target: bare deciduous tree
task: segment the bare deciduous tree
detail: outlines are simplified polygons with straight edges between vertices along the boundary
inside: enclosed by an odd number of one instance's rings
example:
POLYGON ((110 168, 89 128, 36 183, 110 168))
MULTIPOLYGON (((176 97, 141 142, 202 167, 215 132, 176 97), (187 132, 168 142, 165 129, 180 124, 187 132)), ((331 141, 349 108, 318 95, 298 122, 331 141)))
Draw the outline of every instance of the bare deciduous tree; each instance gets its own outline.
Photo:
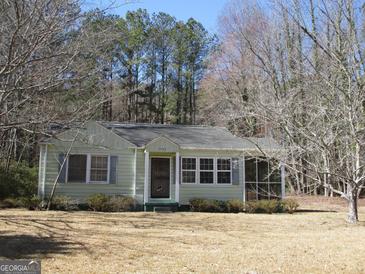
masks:
POLYGON ((307 4, 301 1, 273 1, 271 8, 261 7, 256 3, 244 1, 233 1, 227 8, 225 15, 221 18, 222 42, 220 49, 212 59, 210 71, 205 80, 204 85, 206 92, 200 101, 205 113, 213 113, 216 118, 214 122, 245 121, 245 126, 250 125, 249 121, 261 121, 266 127, 266 134, 271 135, 283 145, 285 153, 276 156, 285 161, 286 168, 290 173, 290 187, 297 192, 316 192, 321 187, 348 200, 348 221, 354 223, 358 220, 357 209, 357 200, 364 185, 365 173, 363 156, 365 115, 364 110, 365 95, 364 90, 364 38, 362 34, 363 14, 358 2, 350 0, 326 1, 311 1, 307 4))

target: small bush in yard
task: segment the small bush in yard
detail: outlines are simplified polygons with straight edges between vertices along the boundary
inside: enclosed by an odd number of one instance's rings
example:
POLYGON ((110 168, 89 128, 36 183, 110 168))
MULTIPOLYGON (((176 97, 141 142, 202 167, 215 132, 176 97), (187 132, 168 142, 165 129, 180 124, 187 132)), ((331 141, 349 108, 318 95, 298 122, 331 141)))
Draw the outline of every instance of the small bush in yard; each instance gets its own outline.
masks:
POLYGON ((251 201, 247 202, 245 208, 246 208, 246 212, 251 213, 269 213, 269 214, 281 212, 282 210, 281 211, 282 205, 281 207, 281 202, 277 200, 260 200, 256 201, 251 201))
POLYGON ((137 207, 137 203, 135 199, 131 197, 119 196, 114 196, 110 198, 108 204, 108 210, 114 212, 122 212, 135 211, 137 207))
POLYGON ((0 199, 21 197, 26 197, 30 198, 37 193, 38 172, 36 167, 30 167, 23 163, 12 162, 7 170, 1 166, 0 169, 0 199))
POLYGON ((78 202, 72 199, 71 197, 67 196, 60 195, 54 197, 51 204, 51 209, 54 210, 59 210, 66 211, 77 210, 78 208, 78 202))
POLYGON ((228 212, 228 205, 226 201, 204 199, 194 198, 196 199, 191 199, 190 202, 191 210, 197 212, 228 212))
POLYGON ((205 200, 205 202, 203 204, 203 212, 224 212, 225 208, 225 205, 223 201, 213 200, 205 200))
POLYGON ((112 212, 121 212, 134 211, 138 209, 138 205, 137 201, 133 198, 132 197, 120 196, 110 196, 103 194, 94 194, 90 196, 89 196, 88 200, 87 200, 89 208, 90 208, 95 211, 112 212))
POLYGON ((87 200, 87 202, 90 208, 95 211, 108 211, 110 197, 104 194, 98 193, 100 194, 94 194, 89 196, 87 200))
POLYGON ((245 203, 245 212, 248 213, 262 213, 264 212, 260 212, 260 208, 258 202, 259 201, 249 201, 245 203))
POLYGON ((0 203, 0 208, 16 208, 21 207, 21 203, 20 203, 19 199, 13 198, 7 198, 3 200, 0 203))
POLYGON ((202 210, 204 201, 206 200, 203 199, 195 198, 188 201, 190 202, 191 210, 195 212, 200 212, 202 210))
POLYGON ((290 214, 292 214, 296 211, 299 206, 299 204, 295 199, 289 198, 288 199, 284 199, 282 202, 283 206, 285 210, 286 211, 290 214))
POLYGON ((18 199, 20 207, 24 207, 28 209, 31 210, 41 209, 41 199, 37 196, 35 195, 31 197, 22 197, 18 199))
POLYGON ((237 213, 242 212, 244 208, 244 205, 242 201, 237 199, 233 200, 229 200, 225 203, 227 203, 228 212, 237 213))

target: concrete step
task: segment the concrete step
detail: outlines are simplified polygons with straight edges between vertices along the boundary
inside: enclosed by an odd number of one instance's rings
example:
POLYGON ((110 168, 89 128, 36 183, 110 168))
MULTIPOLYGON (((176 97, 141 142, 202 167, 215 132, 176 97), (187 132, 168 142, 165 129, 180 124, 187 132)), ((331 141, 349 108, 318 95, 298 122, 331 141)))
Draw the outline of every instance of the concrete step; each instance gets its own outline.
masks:
POLYGON ((176 203, 146 203, 145 205, 145 209, 146 211, 161 212, 176 212, 178 209, 178 204, 176 203))
POLYGON ((169 213, 174 212, 173 208, 172 207, 164 206, 163 207, 159 206, 154 206, 153 208, 153 212, 164 213, 169 213))

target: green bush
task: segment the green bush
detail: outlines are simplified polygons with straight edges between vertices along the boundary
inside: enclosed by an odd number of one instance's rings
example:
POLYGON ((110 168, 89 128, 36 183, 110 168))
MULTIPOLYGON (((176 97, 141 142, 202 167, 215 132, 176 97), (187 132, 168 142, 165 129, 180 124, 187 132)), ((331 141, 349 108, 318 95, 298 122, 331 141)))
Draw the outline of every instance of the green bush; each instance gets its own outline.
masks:
POLYGON ((201 203, 201 207, 200 211, 203 212, 222 212, 222 210, 220 202, 216 200, 204 200, 202 204, 201 203))
POLYGON ((229 212, 229 210, 228 205, 226 201, 215 200, 205 199, 195 198, 190 200, 190 202, 191 210, 195 212, 229 212))
POLYGON ((0 208, 16 208, 21 207, 21 203, 20 203, 19 199, 13 198, 7 198, 3 200, 0 203, 0 208))
POLYGON ((25 164, 21 163, 12 163, 7 171, 3 166, 0 166, 0 199, 3 199, 11 197, 15 198, 18 197, 25 197, 32 198, 37 192, 37 185, 38 175, 37 168, 33 167, 33 168, 29 167, 25 164))
POLYGON ((41 200, 38 196, 34 195, 31 197, 21 197, 18 199, 19 203, 20 206, 26 208, 30 210, 34 210, 41 209, 41 200))
POLYGON ((91 209, 95 211, 108 211, 110 197, 104 194, 98 193, 100 194, 93 194, 88 197, 87 202, 90 208, 91 209))
POLYGON ((131 197, 119 196, 113 196, 112 198, 111 196, 108 202, 108 206, 107 207, 108 211, 117 212, 122 212, 135 211, 137 208, 137 203, 135 199, 131 197))
POLYGON ((282 203, 284 210, 288 212, 290 214, 292 214, 298 209, 299 205, 299 204, 295 199, 291 198, 287 198, 282 201, 282 203))
POLYGON ((245 203, 245 212, 248 213, 262 213, 264 212, 260 212, 260 208, 258 202, 260 201, 249 201, 245 203))
POLYGON ((282 212, 282 206, 281 201, 277 200, 259 200, 255 201, 250 201, 246 203, 245 207, 245 211, 248 213, 267 213, 269 214, 282 212))
POLYGON ((228 212, 234 213, 238 213, 243 211, 244 209, 244 204, 241 200, 235 199, 233 200, 229 200, 225 203, 227 203, 228 212))
POLYGON ((122 212, 133 211, 138 210, 139 206, 137 202, 134 198, 130 197, 122 196, 108 196, 104 194, 94 194, 90 196, 87 200, 89 208, 95 211, 112 212, 122 212))
POLYGON ((190 205, 192 211, 197 212, 203 211, 202 210, 204 201, 206 200, 204 199, 194 198, 189 201, 190 205))
POLYGON ((51 209, 54 210, 68 211, 77 210, 79 209, 78 204, 79 203, 71 198, 72 197, 60 195, 54 197, 51 204, 51 209))

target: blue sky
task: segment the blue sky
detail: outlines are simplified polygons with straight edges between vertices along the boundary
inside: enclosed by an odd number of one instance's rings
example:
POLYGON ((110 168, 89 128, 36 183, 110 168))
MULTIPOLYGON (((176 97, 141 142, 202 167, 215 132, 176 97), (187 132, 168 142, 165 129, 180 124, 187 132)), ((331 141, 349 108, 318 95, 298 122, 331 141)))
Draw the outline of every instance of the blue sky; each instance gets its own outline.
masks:
MULTIPOLYGON (((135 10, 139 8, 144 8, 150 13, 162 11, 175 17, 179 20, 186 20, 192 17, 202 23, 209 32, 216 32, 217 28, 217 18, 221 13, 223 8, 228 1, 226 0, 135 0, 119 0, 114 3, 118 6, 109 12, 123 16, 128 10, 135 10), (128 4, 122 4, 126 2, 128 4)), ((105 6, 105 1, 97 1, 87 0, 87 6, 94 8, 102 6, 105 6)))

